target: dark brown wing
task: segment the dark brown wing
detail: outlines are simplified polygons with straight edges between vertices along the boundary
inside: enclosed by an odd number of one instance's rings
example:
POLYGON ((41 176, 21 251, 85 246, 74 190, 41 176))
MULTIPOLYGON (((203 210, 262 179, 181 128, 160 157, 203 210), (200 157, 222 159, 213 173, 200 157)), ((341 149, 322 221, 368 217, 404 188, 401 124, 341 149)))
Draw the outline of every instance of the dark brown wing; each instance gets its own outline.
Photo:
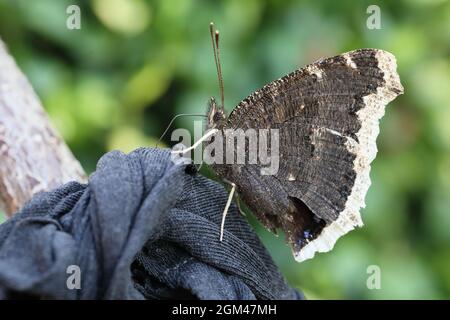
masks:
POLYGON ((364 205, 364 199, 370 183, 369 173, 371 161, 375 158, 377 150, 375 142, 379 131, 379 121, 387 104, 403 91, 396 69, 396 61, 392 54, 378 49, 361 49, 313 63, 265 86, 242 101, 229 116, 225 129, 279 129, 279 171, 273 175, 261 175, 262 164, 228 165, 216 166, 217 173, 237 184, 240 196, 263 224, 271 230, 280 228, 285 232, 294 252, 296 260, 301 261, 313 257, 315 252, 330 251, 338 238, 362 223, 359 212, 364 205))

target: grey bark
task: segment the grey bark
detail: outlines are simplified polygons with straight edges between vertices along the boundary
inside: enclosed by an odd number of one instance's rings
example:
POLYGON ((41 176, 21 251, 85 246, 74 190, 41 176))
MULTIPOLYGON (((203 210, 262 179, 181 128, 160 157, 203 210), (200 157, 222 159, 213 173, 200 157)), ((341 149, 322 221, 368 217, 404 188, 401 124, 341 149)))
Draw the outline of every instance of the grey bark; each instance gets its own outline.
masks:
POLYGON ((0 38, 0 208, 4 209, 7 215, 11 215, 16 211, 37 192, 49 190, 69 181, 74 180, 82 182, 86 181, 86 176, 80 164, 75 158, 63 140, 52 125, 37 96, 26 78, 7 51, 4 44, 0 38))

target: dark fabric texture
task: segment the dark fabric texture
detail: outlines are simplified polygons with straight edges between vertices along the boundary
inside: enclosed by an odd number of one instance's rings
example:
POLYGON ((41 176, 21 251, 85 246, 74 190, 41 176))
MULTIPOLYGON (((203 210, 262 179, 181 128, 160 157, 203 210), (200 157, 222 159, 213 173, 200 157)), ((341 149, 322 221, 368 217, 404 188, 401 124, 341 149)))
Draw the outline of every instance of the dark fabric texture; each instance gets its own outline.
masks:
POLYGON ((288 286, 261 242, 234 205, 230 207, 226 222, 223 242, 219 241, 221 215, 228 196, 223 186, 196 173, 192 165, 172 160, 168 150, 143 148, 126 155, 120 152, 111 152, 102 157, 87 184, 71 182, 55 190, 37 195, 10 219, 0 226, 0 298, 91 299, 276 299, 300 299, 303 295, 288 286), (68 289, 67 284, 71 272, 70 265, 78 266, 81 273, 81 289, 68 289))

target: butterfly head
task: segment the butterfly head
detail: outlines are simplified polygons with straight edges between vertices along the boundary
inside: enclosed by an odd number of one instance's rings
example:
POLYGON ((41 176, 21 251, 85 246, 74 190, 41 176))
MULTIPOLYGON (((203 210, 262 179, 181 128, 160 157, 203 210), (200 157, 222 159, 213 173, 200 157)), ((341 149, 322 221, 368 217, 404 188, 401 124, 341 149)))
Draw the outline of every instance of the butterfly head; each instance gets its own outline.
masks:
POLYGON ((207 129, 211 129, 215 128, 220 129, 224 127, 226 120, 226 115, 223 107, 219 106, 216 102, 215 98, 211 96, 209 103, 209 105, 207 117, 207 129))

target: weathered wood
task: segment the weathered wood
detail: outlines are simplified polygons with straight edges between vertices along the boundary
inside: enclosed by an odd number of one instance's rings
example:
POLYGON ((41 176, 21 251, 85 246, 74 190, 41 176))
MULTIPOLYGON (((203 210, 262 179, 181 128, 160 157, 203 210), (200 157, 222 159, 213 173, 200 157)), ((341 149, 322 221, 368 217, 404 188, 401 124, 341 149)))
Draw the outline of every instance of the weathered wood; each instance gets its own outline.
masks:
POLYGON ((86 181, 86 176, 81 166, 52 125, 37 96, 29 83, 12 58, 8 53, 0 38, 0 207, 4 209, 7 215, 11 215, 17 210, 37 192, 49 190, 71 180, 86 181))

